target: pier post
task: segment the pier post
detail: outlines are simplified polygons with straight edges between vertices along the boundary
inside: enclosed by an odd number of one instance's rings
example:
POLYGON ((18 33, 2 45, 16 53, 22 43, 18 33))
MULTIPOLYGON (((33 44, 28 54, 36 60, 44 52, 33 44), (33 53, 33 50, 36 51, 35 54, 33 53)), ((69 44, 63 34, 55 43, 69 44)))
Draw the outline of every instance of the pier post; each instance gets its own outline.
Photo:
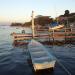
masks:
POLYGON ((70 36, 71 36, 70 39, 70 45, 72 42, 72 35, 73 37, 72 32, 72 27, 70 27, 71 31, 70 36))
POLYGON ((32 11, 32 37, 33 39, 35 35, 34 30, 34 11, 32 11))
POLYGON ((66 28, 64 28, 65 32, 65 44, 66 42, 66 28))
POLYGON ((49 36, 49 43, 50 41, 51 34, 50 31, 50 27, 48 28, 49 36))
POLYGON ((54 28, 53 31, 53 35, 52 33, 53 40, 53 44, 54 42, 54 28))

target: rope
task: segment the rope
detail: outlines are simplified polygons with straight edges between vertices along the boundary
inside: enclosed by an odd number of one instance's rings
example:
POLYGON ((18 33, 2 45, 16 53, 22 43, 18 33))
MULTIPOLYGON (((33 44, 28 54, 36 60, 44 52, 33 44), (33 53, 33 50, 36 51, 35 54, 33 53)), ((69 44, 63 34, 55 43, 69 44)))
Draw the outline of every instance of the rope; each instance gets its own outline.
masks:
POLYGON ((58 59, 56 57, 56 60, 58 63, 68 75, 71 75, 71 73, 66 69, 64 65, 60 63, 58 59))

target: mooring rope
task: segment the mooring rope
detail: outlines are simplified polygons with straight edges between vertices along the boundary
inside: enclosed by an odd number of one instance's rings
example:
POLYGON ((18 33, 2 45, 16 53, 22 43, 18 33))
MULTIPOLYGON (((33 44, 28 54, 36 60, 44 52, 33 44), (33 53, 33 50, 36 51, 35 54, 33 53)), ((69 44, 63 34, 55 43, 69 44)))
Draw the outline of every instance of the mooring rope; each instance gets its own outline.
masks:
POLYGON ((72 75, 71 74, 68 70, 69 69, 65 68, 65 67, 56 57, 56 60, 58 63, 62 68, 68 75, 72 75))
POLYGON ((72 75, 70 71, 60 62, 58 58, 56 58, 56 55, 54 55, 56 60, 58 63, 67 74, 68 75, 72 75))
POLYGON ((72 75, 66 67, 60 62, 58 58, 57 59, 55 55, 54 55, 57 62, 67 74, 68 75, 72 75))

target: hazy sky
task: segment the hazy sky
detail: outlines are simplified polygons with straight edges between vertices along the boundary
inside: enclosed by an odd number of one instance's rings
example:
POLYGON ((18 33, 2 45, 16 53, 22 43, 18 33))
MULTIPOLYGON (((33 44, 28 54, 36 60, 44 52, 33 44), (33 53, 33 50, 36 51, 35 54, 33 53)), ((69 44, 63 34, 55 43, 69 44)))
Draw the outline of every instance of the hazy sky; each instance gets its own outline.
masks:
POLYGON ((48 15, 54 17, 55 17, 61 14, 64 14, 64 11, 67 9, 71 11, 69 12, 75 12, 75 0, 0 0, 0 23, 7 22, 25 22, 29 20, 30 20, 31 16, 31 13, 33 9, 35 11, 35 15, 48 15))

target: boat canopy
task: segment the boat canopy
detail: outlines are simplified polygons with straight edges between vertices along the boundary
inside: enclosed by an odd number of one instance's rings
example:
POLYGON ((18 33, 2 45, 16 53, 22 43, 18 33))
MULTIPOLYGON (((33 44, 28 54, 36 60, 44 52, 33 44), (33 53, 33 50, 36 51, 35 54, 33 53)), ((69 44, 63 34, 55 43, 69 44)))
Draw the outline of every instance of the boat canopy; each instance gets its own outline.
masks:
POLYGON ((51 22, 50 25, 50 27, 54 27, 60 25, 56 22, 51 22))

